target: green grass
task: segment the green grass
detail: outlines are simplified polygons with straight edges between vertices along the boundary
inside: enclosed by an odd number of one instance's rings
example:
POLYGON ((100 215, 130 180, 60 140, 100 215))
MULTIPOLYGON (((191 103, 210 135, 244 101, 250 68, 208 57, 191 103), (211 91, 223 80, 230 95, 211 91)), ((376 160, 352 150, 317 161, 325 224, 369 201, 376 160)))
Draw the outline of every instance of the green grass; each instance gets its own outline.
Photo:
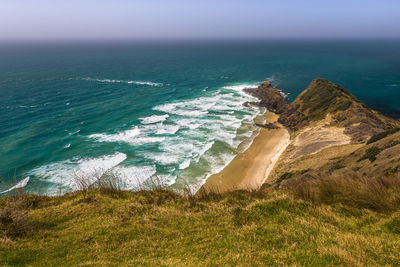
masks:
POLYGON ((339 203, 315 205, 310 202, 295 198, 290 192, 265 190, 257 192, 234 192, 223 195, 210 195, 199 197, 185 197, 163 190, 132 192, 113 190, 97 190, 73 193, 57 197, 42 197, 27 195, 14 198, 1 198, 0 205, 2 211, 13 202, 13 213, 28 211, 28 217, 24 221, 27 227, 15 235, 9 235, 6 229, 13 225, 2 224, 0 242, 0 264, 5 266, 28 265, 35 266, 110 265, 171 266, 224 266, 297 265, 322 266, 345 265, 400 265, 400 259, 400 211, 381 213, 367 209, 356 208, 339 203))
POLYGON ((302 112, 307 111, 308 113, 308 118, 312 120, 316 120, 323 119, 329 111, 330 112, 343 111, 348 109, 351 105, 353 100, 355 100, 347 90, 339 85, 331 82, 325 79, 316 79, 300 98, 303 104, 302 107, 302 112))
POLYGON ((322 177, 314 172, 309 173, 295 177, 287 181, 284 186, 290 189, 299 197, 304 200, 317 204, 323 203, 332 205, 339 204, 345 205, 352 208, 364 209, 368 209, 383 213, 389 214, 398 211, 400 207, 400 175, 389 177, 382 177, 378 176, 374 177, 363 176, 356 172, 348 171, 344 173, 327 175, 322 177))

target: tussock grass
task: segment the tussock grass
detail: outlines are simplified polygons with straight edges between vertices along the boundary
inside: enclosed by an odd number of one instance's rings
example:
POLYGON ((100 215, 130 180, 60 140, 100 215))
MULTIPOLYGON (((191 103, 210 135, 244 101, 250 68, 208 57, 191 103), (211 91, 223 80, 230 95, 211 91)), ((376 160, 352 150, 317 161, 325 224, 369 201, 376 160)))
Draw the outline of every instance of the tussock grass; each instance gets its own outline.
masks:
POLYGON ((267 187, 253 192, 242 191, 220 194, 179 194, 165 188, 132 192, 112 188, 107 191, 98 187, 54 197, 24 195, 0 199, 0 210, 7 209, 12 201, 19 204, 19 209, 27 212, 29 229, 20 235, 12 235, 2 232, 0 239, 0 261, 2 265, 28 265, 32 266, 55 265, 64 266, 81 265, 188 266, 234 265, 241 266, 280 265, 346 265, 350 266, 365 265, 400 265, 399 212, 382 213, 367 209, 362 209, 336 202, 329 205, 316 205, 293 196, 290 192, 271 190, 267 187))
POLYGON ((344 174, 328 175, 325 177, 314 176, 311 174, 290 180, 284 185, 299 197, 304 200, 314 203, 319 203, 334 204, 338 203, 360 209, 370 209, 376 211, 389 213, 395 211, 400 208, 400 175, 389 177, 371 177, 363 176, 355 172, 348 172, 344 174))
POLYGON ((224 265, 233 266, 288 265, 316 265, 320 266, 343 265, 351 266, 364 265, 400 265, 400 226, 399 177, 375 178, 362 178, 355 174, 349 177, 331 176, 321 179, 312 176, 312 170, 302 173, 309 178, 302 180, 295 175, 281 181, 290 190, 275 190, 270 186, 263 186, 260 190, 219 193, 217 189, 199 191, 196 195, 188 185, 178 191, 171 189, 156 175, 135 192, 123 191, 119 177, 109 174, 103 175, 98 179, 80 182, 83 186, 80 191, 52 197, 24 194, 11 195, 0 199, 0 264, 7 266, 27 265, 31 266, 56 265, 62 266, 81 265, 185 266, 207 266, 224 265), (289 183, 297 179, 297 187, 289 183))

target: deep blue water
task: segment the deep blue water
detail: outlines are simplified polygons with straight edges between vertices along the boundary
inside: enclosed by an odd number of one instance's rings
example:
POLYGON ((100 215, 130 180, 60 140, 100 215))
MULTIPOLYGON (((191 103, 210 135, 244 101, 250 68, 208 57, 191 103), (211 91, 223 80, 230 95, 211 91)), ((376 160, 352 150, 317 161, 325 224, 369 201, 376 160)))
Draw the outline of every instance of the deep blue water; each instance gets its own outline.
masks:
POLYGON ((6 183, 0 186, 0 191, 12 185, 11 176, 16 173, 19 180, 29 176, 28 189, 34 190, 37 183, 45 183, 55 190, 60 184, 65 188, 74 188, 74 176, 113 172, 124 178, 126 188, 134 189, 155 172, 169 184, 201 184, 207 176, 225 166, 243 146, 238 145, 254 134, 253 120, 263 110, 243 108, 242 103, 251 98, 240 92, 242 88, 270 80, 293 99, 316 77, 324 77, 343 86, 371 107, 396 118, 400 118, 400 41, 389 40, 327 41, 284 40, 286 41, 170 41, 43 43, 0 43, 0 177, 6 183))

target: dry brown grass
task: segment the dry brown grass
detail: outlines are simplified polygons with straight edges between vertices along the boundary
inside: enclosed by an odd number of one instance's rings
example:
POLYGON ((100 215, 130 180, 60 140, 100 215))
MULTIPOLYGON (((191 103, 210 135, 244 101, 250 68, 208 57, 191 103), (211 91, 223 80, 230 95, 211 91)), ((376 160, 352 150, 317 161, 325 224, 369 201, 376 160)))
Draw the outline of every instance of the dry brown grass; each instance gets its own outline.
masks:
POLYGON ((323 203, 330 204, 339 203, 353 207, 363 209, 365 208, 380 212, 392 212, 400 208, 400 175, 393 177, 367 177, 354 172, 347 172, 349 173, 338 175, 328 175, 324 177, 320 177, 312 174, 308 174, 290 179, 285 182, 283 186, 296 193, 294 194, 304 200, 314 203, 323 203))
POLYGON ((30 223, 30 218, 28 214, 28 210, 25 207, 24 199, 20 197, 9 197, 7 201, 6 206, 2 209, 0 209, 0 235, 4 238, 8 236, 12 237, 21 236, 27 233, 32 227, 30 223))
MULTIPOLYGON (((27 220, 16 220, 13 224, 7 223, 7 230, 14 226, 17 231, 0 236, 0 265, 12 266, 77 265, 166 266, 184 265, 189 266, 253 266, 276 265, 325 266, 389 265, 397 267, 399 256, 400 211, 389 214, 335 204, 329 205, 317 205, 295 198, 292 194, 265 186, 259 190, 250 192, 243 190, 220 194, 213 192, 194 193, 186 186, 180 194, 167 187, 163 187, 156 181, 148 181, 154 184, 154 190, 141 190, 134 192, 119 190, 109 181, 83 191, 52 197, 30 195, 14 196, 0 199, 0 208, 9 211, 27 212, 27 220)), ((392 189, 398 186, 388 180, 380 185, 392 189)))

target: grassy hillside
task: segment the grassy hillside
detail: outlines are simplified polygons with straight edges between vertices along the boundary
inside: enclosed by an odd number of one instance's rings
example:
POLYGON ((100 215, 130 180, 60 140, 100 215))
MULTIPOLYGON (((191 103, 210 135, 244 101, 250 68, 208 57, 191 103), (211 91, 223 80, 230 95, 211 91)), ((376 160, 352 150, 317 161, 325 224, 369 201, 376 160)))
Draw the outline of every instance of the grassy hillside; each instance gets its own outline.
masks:
POLYGON ((303 156, 303 157, 281 161, 270 181, 279 180, 280 183, 287 179, 292 179, 298 177, 320 177, 324 177, 328 175, 333 175, 346 176, 355 173, 367 177, 394 177, 400 173, 400 132, 395 128, 370 137, 369 142, 363 143, 354 143, 327 148, 315 154, 303 156))
POLYGON ((357 200, 360 204, 363 198, 374 199, 375 203, 359 206, 380 209, 390 209, 395 210, 400 204, 400 192, 392 199, 390 204, 386 202, 388 195, 393 195, 392 190, 398 187, 400 171, 400 123, 369 108, 350 94, 347 90, 340 86, 324 79, 316 79, 289 106, 290 114, 283 114, 282 118, 293 129, 292 136, 292 141, 282 156, 269 179, 269 183, 281 188, 291 188, 303 197, 309 198, 315 202, 340 202, 357 200), (316 192, 307 191, 311 184, 319 186, 316 192), (380 199, 385 199, 386 204, 380 203, 380 199), (303 116, 307 118, 299 119, 303 116))
POLYGON ((349 91, 338 84, 329 81, 325 79, 320 78, 312 81, 308 87, 291 103, 290 102, 281 114, 280 122, 292 129, 296 131, 309 125, 316 121, 325 119, 327 115, 332 116, 332 126, 345 127, 347 134, 352 137, 352 141, 366 141, 370 136, 395 127, 399 126, 399 122, 384 116, 378 112, 368 107, 349 92, 349 91))
POLYGON ((389 212, 376 211, 348 206, 340 203, 315 205, 308 201, 293 197, 291 192, 264 190, 257 192, 235 192, 224 195, 211 195, 195 198, 186 198, 167 191, 160 190, 152 192, 126 192, 114 190, 95 190, 87 192, 78 192, 58 197, 41 197, 29 195, 13 198, 0 199, 1 214, 0 261, 2 266, 30 265, 37 266, 95 265, 188 266, 233 265, 250 266, 285 264, 312 265, 400 265, 400 210, 389 212))

